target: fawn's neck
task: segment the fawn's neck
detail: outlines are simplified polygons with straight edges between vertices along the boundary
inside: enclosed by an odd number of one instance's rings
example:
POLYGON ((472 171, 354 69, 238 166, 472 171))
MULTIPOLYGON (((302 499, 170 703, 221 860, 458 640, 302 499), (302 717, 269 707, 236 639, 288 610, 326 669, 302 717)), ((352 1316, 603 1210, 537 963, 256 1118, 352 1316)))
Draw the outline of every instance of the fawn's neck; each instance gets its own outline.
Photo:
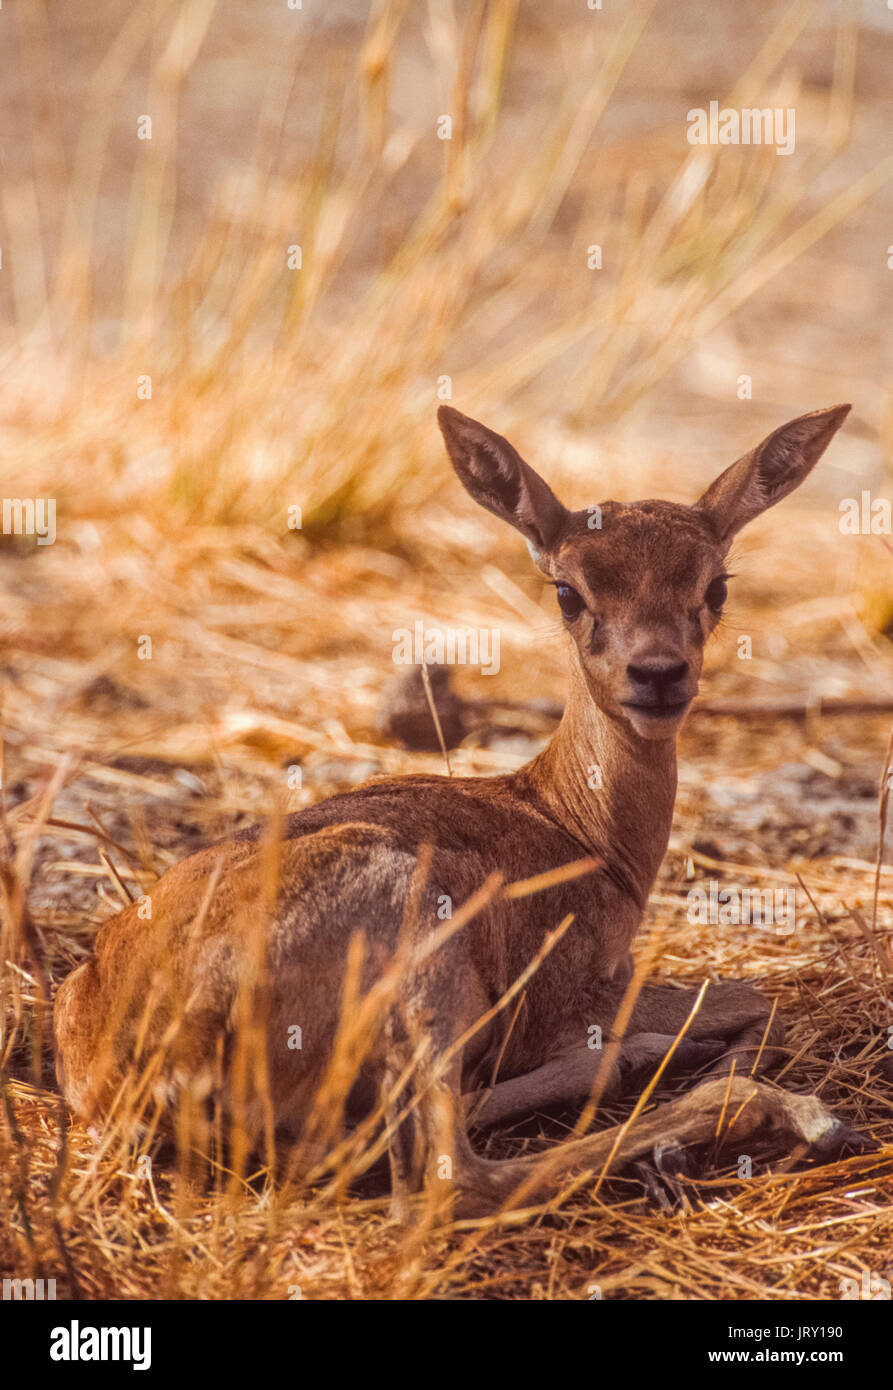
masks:
POLYGON ((527 782, 557 820, 586 847, 622 873, 644 906, 668 845, 675 799, 677 779, 675 738, 648 741, 639 737, 626 722, 607 715, 594 704, 574 655, 568 699, 562 721, 547 747, 522 771, 527 782))

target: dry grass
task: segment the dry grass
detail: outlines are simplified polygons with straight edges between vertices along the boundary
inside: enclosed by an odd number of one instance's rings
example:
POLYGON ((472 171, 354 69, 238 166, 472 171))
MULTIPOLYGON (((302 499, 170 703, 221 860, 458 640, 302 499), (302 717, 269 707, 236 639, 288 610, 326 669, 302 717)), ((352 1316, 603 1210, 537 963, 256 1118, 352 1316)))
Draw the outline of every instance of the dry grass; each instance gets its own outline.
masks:
MULTIPOLYGON (((41 1026, 53 987, 87 952, 98 922, 187 852, 282 805, 294 808, 376 772, 442 770, 442 758, 388 747, 376 728, 395 630, 417 618, 501 631, 502 673, 466 693, 561 700, 563 655, 558 626, 516 546, 459 499, 432 437, 432 411, 445 374, 458 404, 521 432, 572 503, 595 500, 577 429, 598 418, 606 486, 622 497, 651 492, 690 498, 727 459, 629 445, 630 411, 679 383, 693 351, 801 276, 819 239, 858 217, 892 175, 890 159, 854 168, 845 159, 853 108, 854 28, 828 36, 829 90, 798 88, 796 46, 812 15, 805 4, 784 13, 739 68, 729 103, 797 104, 806 156, 790 167, 770 150, 691 149, 674 131, 609 139, 600 128, 646 35, 647 6, 547 34, 512 0, 418 13, 402 2, 375 5, 365 33, 270 35, 243 61, 271 58, 262 109, 251 111, 251 154, 220 169, 198 227, 190 225, 179 110, 216 79, 202 68, 219 18, 209 3, 134 10, 80 95, 73 137, 48 105, 34 125, 33 166, 4 189, 4 266, 11 265, 14 327, 4 335, 4 495, 57 497, 58 541, 45 549, 8 541, 0 554, 2 592, 5 884, 0 1017, 0 1272, 56 1276, 62 1290, 96 1298, 449 1298, 630 1298, 837 1298, 842 1276, 885 1271, 893 1216, 888 1152, 811 1169, 767 1151, 743 1180, 731 1149, 711 1159, 698 1206, 669 1217, 647 1208, 634 1181, 589 1182, 536 1216, 457 1227, 423 1206, 409 1232, 390 1225, 381 1184, 366 1171, 381 1145, 372 1131, 330 1153, 313 1186, 273 1182, 267 1168, 196 1176, 185 1143, 147 1170, 125 1120, 99 1144, 65 1123, 41 1026), (452 141, 393 113, 407 67, 425 61, 413 98, 454 114, 452 141), (113 131, 136 110, 153 112, 154 136, 122 166, 113 131), (309 82, 317 121, 308 139, 289 139, 291 112, 309 82), (98 247, 112 206, 127 250, 110 270, 98 247), (601 273, 585 268, 591 241, 613 248, 601 273), (287 269, 288 246, 300 243, 302 270, 287 269)), ((893 690, 889 546, 839 534, 835 493, 773 512, 737 558, 736 606, 712 651, 704 704, 804 704, 806 718, 693 716, 685 736, 676 829, 639 948, 660 944, 659 971, 686 983, 737 975, 763 983, 789 1024, 786 1086, 817 1093, 856 1127, 892 1143, 889 1049, 893 868, 876 873, 877 802, 864 794, 884 768, 889 716, 821 714, 815 699, 879 700, 893 690), (684 895, 695 880, 796 884, 811 894, 794 938, 734 927, 692 928, 684 895), (754 660, 736 661, 738 634, 754 636, 754 660)), ((473 737, 451 755, 454 772, 509 770, 550 730, 549 715, 532 708, 516 741, 473 737)), ((489 1141, 493 1153, 529 1151, 561 1138, 561 1121, 537 1121, 489 1141)), ((44 72, 54 52, 36 8, 20 29, 24 62, 44 72)), ((362 1037, 347 1039, 322 1115, 332 1125, 362 1037)))

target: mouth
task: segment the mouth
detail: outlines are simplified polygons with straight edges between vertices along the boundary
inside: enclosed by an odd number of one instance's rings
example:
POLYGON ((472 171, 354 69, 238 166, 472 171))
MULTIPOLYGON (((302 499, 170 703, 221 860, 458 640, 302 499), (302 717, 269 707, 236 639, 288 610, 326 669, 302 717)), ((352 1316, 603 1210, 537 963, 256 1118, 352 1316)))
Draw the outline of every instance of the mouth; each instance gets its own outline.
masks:
POLYGON ((624 707, 641 715, 658 720, 678 718, 689 706, 690 700, 686 699, 681 701, 664 703, 642 703, 630 701, 622 702, 624 707))

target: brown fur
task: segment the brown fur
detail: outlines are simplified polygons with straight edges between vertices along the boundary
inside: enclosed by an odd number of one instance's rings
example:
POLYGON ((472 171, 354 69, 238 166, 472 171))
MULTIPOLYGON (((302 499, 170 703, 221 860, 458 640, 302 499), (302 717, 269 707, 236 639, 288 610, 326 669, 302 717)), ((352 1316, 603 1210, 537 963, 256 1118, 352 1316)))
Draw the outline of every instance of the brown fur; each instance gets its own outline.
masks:
MULTIPOLYGON (((167 1049, 155 1093, 170 1099, 186 1086, 235 1107, 231 1045, 249 993, 264 1021, 264 1075, 275 1127, 298 1137, 331 1057, 352 938, 364 936, 361 994, 373 988, 410 934, 410 962, 351 1101, 365 1109, 405 1065, 424 1033, 433 1046, 413 1077, 418 1109, 391 1137, 394 1176, 415 1186, 433 1171, 448 1143, 459 1209, 475 1212, 508 1199, 519 1183, 541 1197, 573 1173, 600 1165, 611 1149, 602 1134, 565 1147, 544 1177, 531 1176, 530 1160, 493 1165, 473 1153, 462 1115, 499 1066, 498 1080, 475 1118, 489 1125, 553 1103, 585 1100, 604 1054, 587 1046, 593 1024, 609 1035, 631 971, 630 946, 668 842, 676 787, 675 735, 697 687, 704 644, 719 619, 704 597, 738 528, 805 478, 848 411, 840 407, 794 420, 725 472, 693 508, 662 501, 603 505, 601 529, 592 529, 589 512, 569 513, 506 440, 452 409, 441 410, 441 426, 457 473, 474 498, 522 531, 543 574, 576 590, 584 608, 570 619, 570 688, 564 719, 546 750, 514 775, 476 779, 423 776, 376 782, 286 818, 279 844, 255 828, 169 869, 153 891, 150 923, 132 905, 100 928, 92 958, 66 979, 56 996, 55 1023, 60 1078, 66 1097, 81 1119, 107 1115, 134 1062, 167 1049), (430 955, 418 950, 444 924, 437 907, 448 896, 456 912, 494 873, 510 884, 591 857, 593 870, 525 897, 497 896, 430 955), (440 1076, 435 1061, 503 995, 544 945, 544 935, 570 914, 573 922, 527 982, 523 1008, 499 1011, 440 1076), (275 904, 264 900, 271 855, 277 862, 275 904), (302 1027, 302 1049, 287 1048, 288 1028, 302 1027), (425 875, 418 868, 427 845, 432 856, 425 875), (601 789, 591 786, 592 767, 600 768, 601 789)), ((768 1004, 751 986, 733 982, 710 988, 676 1060, 749 1070, 767 1031, 768 1004)), ((605 1089, 610 1095, 641 1083, 668 1049, 693 1004, 692 991, 653 987, 642 990, 605 1089)), ((818 1144, 843 1131, 820 1105, 741 1078, 732 1090, 750 1118, 738 1126, 776 1125, 818 1144)), ((720 1099, 706 1085, 663 1110, 683 1143, 710 1131, 720 1099)), ((257 1077, 241 1075, 243 1121, 257 1143, 269 1118, 257 1077)), ((639 1121, 615 1161, 646 1150, 662 1126, 639 1121)), ((781 1035, 776 1027, 762 1058, 769 1061, 781 1035)))

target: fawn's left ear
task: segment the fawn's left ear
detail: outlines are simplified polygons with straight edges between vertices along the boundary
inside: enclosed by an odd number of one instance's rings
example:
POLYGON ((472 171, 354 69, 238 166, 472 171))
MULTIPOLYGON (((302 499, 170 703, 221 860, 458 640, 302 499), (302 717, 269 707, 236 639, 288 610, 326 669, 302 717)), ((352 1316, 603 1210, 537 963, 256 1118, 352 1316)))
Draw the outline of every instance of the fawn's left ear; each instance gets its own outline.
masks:
POLYGON ((723 472, 694 505, 707 516, 720 543, 726 546, 743 526, 797 488, 809 474, 851 409, 849 403, 797 417, 773 432, 762 443, 723 472))

